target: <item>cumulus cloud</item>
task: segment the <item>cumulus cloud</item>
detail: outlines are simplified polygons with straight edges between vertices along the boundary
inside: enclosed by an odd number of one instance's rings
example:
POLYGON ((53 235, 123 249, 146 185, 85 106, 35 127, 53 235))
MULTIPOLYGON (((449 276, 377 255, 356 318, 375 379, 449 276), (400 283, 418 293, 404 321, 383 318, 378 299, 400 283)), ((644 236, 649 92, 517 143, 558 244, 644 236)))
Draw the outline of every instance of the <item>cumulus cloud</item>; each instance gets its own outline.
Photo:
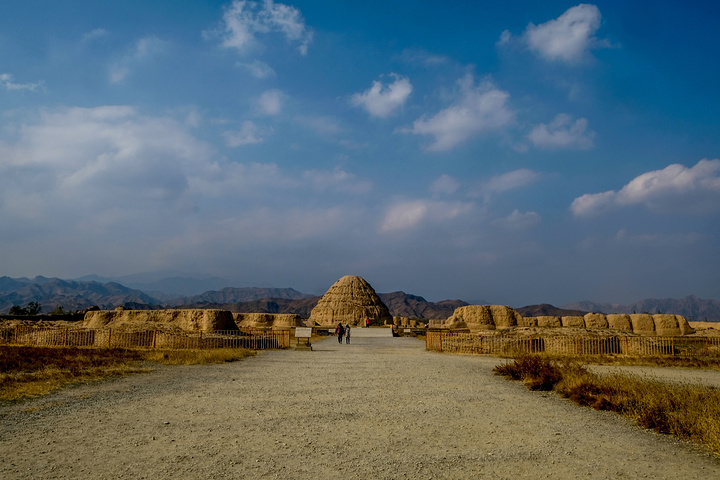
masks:
POLYGON ((246 145, 261 143, 264 141, 264 137, 272 131, 269 129, 260 129, 254 122, 250 121, 243 122, 239 131, 227 131, 222 134, 225 139, 226 145, 230 147, 238 147, 246 145))
POLYGON ((593 147, 593 140, 595 133, 592 131, 588 131, 588 123, 586 118, 580 118, 574 121, 570 115, 562 113, 557 115, 553 121, 549 124, 542 123, 533 128, 527 137, 535 147, 545 149, 569 149, 586 150, 593 147))
POLYGON ((430 118, 423 116, 414 122, 412 128, 400 130, 401 132, 433 136, 436 140, 427 148, 432 151, 446 151, 455 147, 473 136, 486 132, 499 130, 508 125, 514 120, 514 112, 506 105, 510 96, 507 92, 497 89, 491 82, 484 82, 478 86, 474 86, 474 79, 472 75, 467 75, 458 82, 460 93, 459 98, 450 106, 442 110, 430 118))
POLYGON ((270 0, 259 2, 239 0, 234 0, 225 10, 219 34, 224 47, 233 48, 242 53, 246 53, 257 45, 257 38, 259 34, 279 33, 289 42, 298 43, 298 50, 302 55, 306 55, 308 47, 312 40, 313 34, 312 30, 306 26, 301 13, 297 8, 270 0))
POLYGON ((111 66, 109 75, 111 84, 122 83, 131 74, 133 69, 148 62, 161 55, 166 51, 170 44, 169 42, 154 36, 140 38, 125 56, 111 66))
POLYGON ((439 67, 448 63, 451 61, 449 57, 442 55, 432 54, 423 50, 413 49, 407 49, 402 52, 400 57, 402 61, 410 64, 422 66, 426 68, 434 68, 439 67))
POLYGON ((418 227, 422 224, 442 222, 448 220, 453 219, 467 212, 472 208, 472 204, 459 202, 442 202, 426 200, 418 200, 400 201, 390 206, 387 210, 380 225, 379 230, 382 233, 398 232, 413 229, 418 227))
POLYGON ((540 223, 541 219, 540 215, 537 213, 532 211, 523 213, 516 209, 509 215, 509 216, 495 220, 491 223, 505 228, 519 230, 533 227, 540 223))
POLYGON ((13 81, 13 75, 6 73, 2 73, 0 76, 0 86, 4 87, 7 91, 28 91, 35 92, 42 89, 42 83, 17 83, 13 81))
POLYGON ((257 102, 258 112, 263 115, 267 115, 271 116, 279 114, 282 110, 282 106, 285 95, 279 90, 275 89, 272 89, 262 93, 257 102))
POLYGON ((380 81, 374 81, 371 88, 361 93, 354 94, 351 99, 352 104, 364 108, 370 115, 383 118, 389 116, 396 110, 404 105, 414 88, 407 77, 403 77, 392 72, 390 76, 394 78, 393 82, 388 84, 384 84, 380 81))
POLYGON ((323 191, 329 190, 341 193, 354 194, 364 194, 370 192, 373 187, 371 182, 358 179, 356 175, 348 172, 337 166, 333 171, 314 170, 310 170, 303 172, 302 177, 303 181, 310 185, 314 190, 323 191))
POLYGON ((93 30, 84 34, 81 39, 81 42, 86 43, 91 43, 100 39, 105 38, 109 36, 109 32, 102 28, 97 28, 93 30))
MULTIPOLYGON (((581 4, 569 9, 558 18, 539 25, 529 24, 523 35, 523 39, 527 44, 528 48, 546 60, 572 63, 584 60, 592 49, 608 46, 607 42, 599 39, 595 35, 601 24, 602 17, 598 8, 591 4, 581 4)), ((501 43, 507 43, 510 39, 508 33, 504 32, 500 39, 501 43)))
POLYGON ((255 78, 262 79, 268 78, 276 76, 276 73, 267 63, 257 60, 250 63, 238 63, 237 65, 249 71, 255 78))
POLYGON ((540 174, 528 169, 519 169, 491 177, 482 184, 479 193, 487 197, 493 194, 500 193, 521 188, 532 184, 539 180, 540 174))
POLYGON ((576 198, 572 203, 570 208, 574 215, 580 217, 587 217, 618 208, 639 205, 659 213, 673 213, 702 215, 720 212, 720 159, 709 160, 705 159, 689 168, 679 164, 673 164, 661 170, 651 171, 638 176, 618 191, 609 191, 593 194, 586 194, 576 198))
MULTIPOLYGON (((189 135, 184 125, 170 118, 142 116, 134 108, 122 106, 91 108, 67 108, 42 112, 39 118, 25 124, 12 136, 0 140, 0 177, 15 179, 2 182, 3 199, 16 199, 18 208, 22 208, 28 191, 37 194, 33 209, 37 215, 48 214, 58 208, 77 208, 76 216, 88 209, 105 210, 111 205, 126 204, 147 201, 175 201, 188 190, 188 174, 195 162, 208 158, 210 148, 189 135)), ((5 213, 22 215, 22 210, 5 213)))
MULTIPOLYGON (((326 171, 318 169, 302 172, 289 172, 274 164, 235 162, 219 156, 210 146, 194 137, 182 118, 147 116, 130 106, 107 106, 91 108, 65 108, 41 111, 36 117, 20 119, 18 128, 0 130, 0 216, 19 231, 67 227, 80 236, 83 229, 140 231, 144 226, 153 232, 162 226, 180 225, 199 208, 205 208, 205 216, 196 221, 208 228, 213 221, 224 222, 246 221, 251 215, 237 204, 241 200, 256 205, 255 212, 263 208, 267 218, 276 218, 278 213, 294 208, 301 217, 303 210, 313 210, 306 200, 308 187, 323 197, 323 212, 334 208, 349 194, 365 194, 373 188, 371 183, 341 168, 326 171)), ((165 232, 161 235, 170 242, 174 232, 165 232)), ((249 140, 241 135, 239 142, 249 140)))
POLYGON ((432 184, 430 188, 431 192, 435 195, 450 195, 456 192, 460 185, 458 181, 452 177, 446 174, 443 174, 435 180, 432 184))

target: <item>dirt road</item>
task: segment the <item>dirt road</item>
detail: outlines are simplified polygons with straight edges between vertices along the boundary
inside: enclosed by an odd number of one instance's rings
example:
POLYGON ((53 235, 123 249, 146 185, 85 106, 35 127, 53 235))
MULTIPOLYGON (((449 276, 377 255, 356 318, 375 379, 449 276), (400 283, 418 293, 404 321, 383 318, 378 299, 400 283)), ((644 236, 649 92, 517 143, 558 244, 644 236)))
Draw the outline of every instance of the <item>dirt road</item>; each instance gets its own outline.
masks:
POLYGON ((274 478, 323 479, 415 479, 616 478, 703 479, 720 477, 720 459, 701 448, 638 428, 619 416, 579 407, 552 394, 530 392, 522 385, 491 374, 497 359, 425 352, 423 343, 411 338, 353 338, 352 345, 340 345, 332 338, 316 343, 314 352, 268 351, 240 362, 215 366, 163 367, 153 372, 69 389, 42 399, 0 406, 0 479, 115 479, 119 478, 176 479, 274 478))

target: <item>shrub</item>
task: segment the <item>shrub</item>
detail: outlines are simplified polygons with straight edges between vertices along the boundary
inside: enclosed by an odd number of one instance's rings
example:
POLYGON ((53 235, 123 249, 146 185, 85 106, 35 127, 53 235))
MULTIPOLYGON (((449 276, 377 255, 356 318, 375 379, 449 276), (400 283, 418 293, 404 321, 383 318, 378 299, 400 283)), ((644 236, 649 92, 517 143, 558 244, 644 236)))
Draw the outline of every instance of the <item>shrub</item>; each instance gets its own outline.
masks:
POLYGON ((703 444, 720 454, 720 390, 700 385, 684 384, 671 384, 630 375, 597 375, 590 372, 584 367, 572 361, 544 358, 538 355, 521 356, 509 363, 495 366, 494 373, 523 381, 531 390, 553 390, 579 404, 601 410, 613 411, 634 419, 640 426, 703 444))

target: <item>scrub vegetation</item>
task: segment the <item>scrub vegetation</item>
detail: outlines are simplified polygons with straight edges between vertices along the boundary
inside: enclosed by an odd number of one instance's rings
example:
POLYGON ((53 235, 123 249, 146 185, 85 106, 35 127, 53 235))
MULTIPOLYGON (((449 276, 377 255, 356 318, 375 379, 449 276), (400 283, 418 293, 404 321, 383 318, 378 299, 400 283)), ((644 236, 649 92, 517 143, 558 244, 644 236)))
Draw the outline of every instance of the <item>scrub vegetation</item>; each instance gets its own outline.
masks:
POLYGON ((531 390, 554 391, 579 404, 601 410, 613 411, 633 419, 638 425, 708 446, 716 453, 720 453, 720 390, 713 387, 691 384, 675 384, 623 374, 602 375, 594 374, 576 360, 545 357, 537 355, 526 355, 495 367, 494 373, 524 382, 531 390))
POLYGON ((130 374, 148 372, 152 369, 152 362, 168 365, 185 365, 232 362, 254 354, 251 350, 243 349, 169 350, 145 350, 66 347, 39 347, 0 345, 0 400, 16 400, 28 397, 40 396, 67 385, 81 383, 130 374))

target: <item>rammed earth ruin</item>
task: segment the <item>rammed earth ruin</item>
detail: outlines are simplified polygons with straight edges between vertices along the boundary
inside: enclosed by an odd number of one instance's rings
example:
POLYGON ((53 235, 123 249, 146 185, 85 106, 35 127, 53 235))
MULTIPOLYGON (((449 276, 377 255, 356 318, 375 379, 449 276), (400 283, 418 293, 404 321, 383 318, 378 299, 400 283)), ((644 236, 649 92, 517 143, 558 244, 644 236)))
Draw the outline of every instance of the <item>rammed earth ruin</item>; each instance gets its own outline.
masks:
MULTIPOLYGON (((211 332, 233 330, 240 328, 265 328, 284 329, 305 326, 333 326, 340 323, 363 327, 368 318, 371 325, 397 324, 406 325, 413 323, 397 317, 394 319, 371 285, 363 277, 347 275, 335 282, 318 302, 307 320, 293 314, 248 313, 232 313, 222 310, 183 309, 165 310, 136 310, 90 311, 86 313, 83 328, 150 329, 211 332)), ((510 307, 499 305, 470 305, 457 308, 450 318, 433 326, 451 330, 463 330, 473 332, 511 329, 518 327, 562 328, 566 327, 600 330, 612 330, 645 336, 680 336, 695 333, 683 316, 667 314, 609 314, 589 313, 584 316, 552 316, 524 317, 510 307)))

